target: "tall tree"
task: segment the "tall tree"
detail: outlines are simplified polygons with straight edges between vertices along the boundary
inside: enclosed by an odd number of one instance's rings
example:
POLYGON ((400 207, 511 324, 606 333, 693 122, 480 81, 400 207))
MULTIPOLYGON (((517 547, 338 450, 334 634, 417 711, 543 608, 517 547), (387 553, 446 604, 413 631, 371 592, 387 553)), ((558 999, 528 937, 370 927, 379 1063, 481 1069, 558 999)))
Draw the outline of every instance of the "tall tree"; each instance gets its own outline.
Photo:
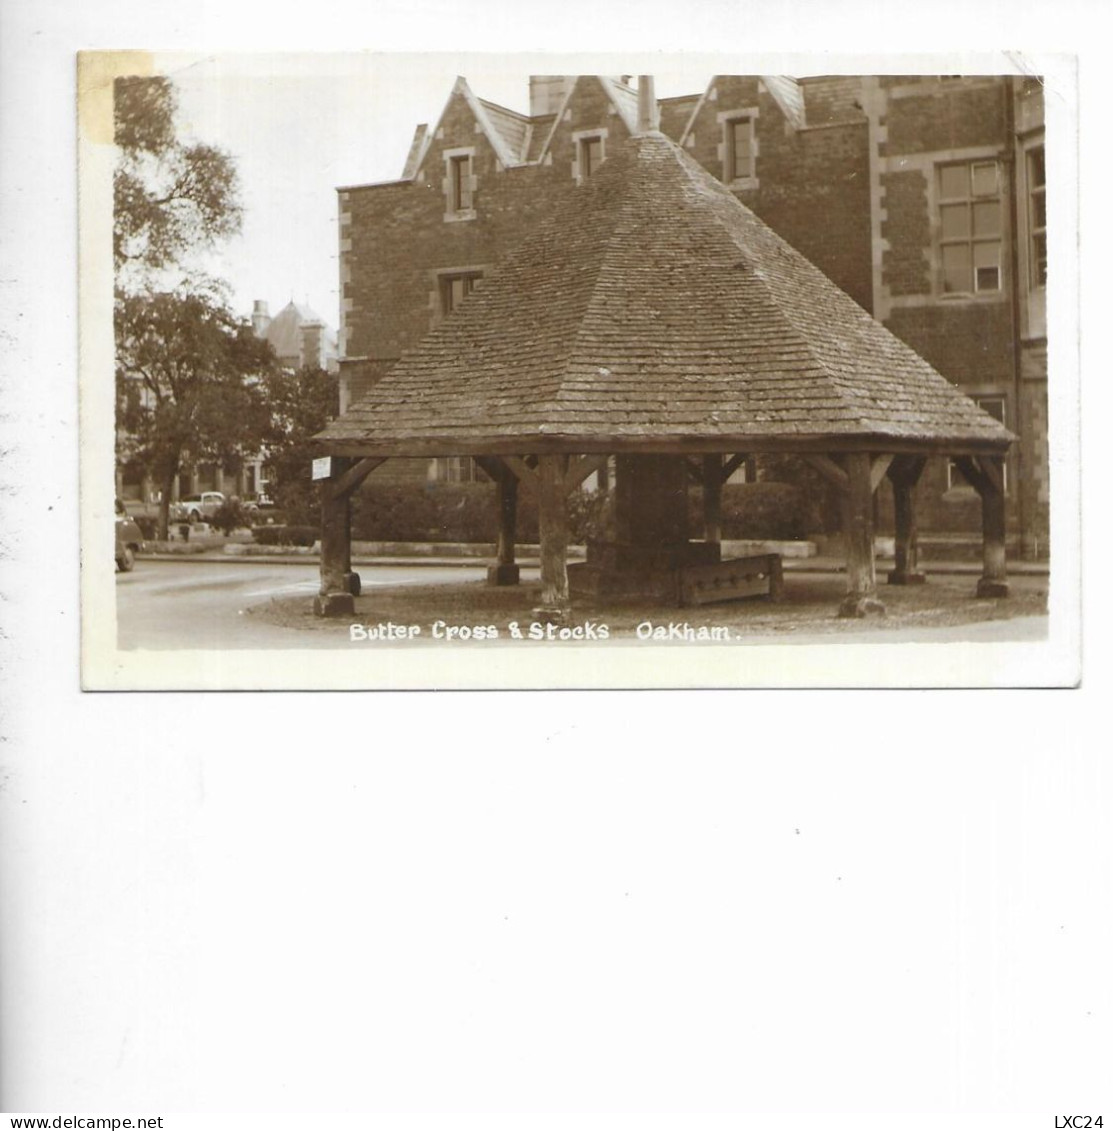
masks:
POLYGON ((173 485, 185 459, 214 461, 234 471, 259 450, 270 432, 270 414, 264 395, 265 383, 277 366, 270 344, 256 337, 249 321, 235 317, 212 293, 148 292, 119 296, 116 305, 116 372, 119 457, 140 459, 153 472, 160 489, 159 538, 166 538, 173 485))
POLYGON ((149 286, 160 271, 183 266, 192 254, 207 250, 240 230, 242 220, 236 168, 230 155, 211 145, 181 141, 176 127, 177 95, 171 82, 163 76, 122 76, 114 81, 114 124, 118 158, 114 175, 114 255, 117 289, 132 290, 149 286))
POLYGON ((319 517, 319 500, 310 477, 313 454, 311 440, 339 411, 337 378, 320 368, 306 367, 296 372, 276 368, 267 376, 266 396, 271 412, 271 435, 267 444, 266 466, 269 490, 279 507, 296 523, 315 523, 319 517))
POLYGON ((227 310, 221 285, 197 271, 197 256, 238 232, 242 221, 236 168, 230 156, 212 145, 185 141, 179 136, 176 90, 163 76, 122 76, 114 82, 114 123, 117 158, 114 180, 115 317, 118 463, 139 459, 161 488, 159 536, 166 537, 173 484, 185 460, 212 460, 233 471, 258 450, 269 426, 260 384, 275 361, 270 347, 256 338, 249 324, 227 310))

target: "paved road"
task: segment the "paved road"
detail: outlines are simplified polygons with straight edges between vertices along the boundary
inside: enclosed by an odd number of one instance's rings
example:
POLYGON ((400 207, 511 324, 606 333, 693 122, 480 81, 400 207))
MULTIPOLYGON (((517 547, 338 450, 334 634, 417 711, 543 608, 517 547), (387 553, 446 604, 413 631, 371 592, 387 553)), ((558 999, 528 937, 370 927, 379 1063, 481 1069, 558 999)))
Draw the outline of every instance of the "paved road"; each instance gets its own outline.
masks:
MULTIPOLYGON (((266 563, 202 563, 140 559, 132 573, 116 575, 118 647, 122 649, 201 649, 327 647, 347 645, 347 639, 270 624, 245 614, 248 609, 275 599, 303 595, 308 605, 319 586, 318 564, 293 565, 266 563)), ((364 591, 377 586, 453 583, 484 577, 485 567, 427 567, 359 566, 364 591)))

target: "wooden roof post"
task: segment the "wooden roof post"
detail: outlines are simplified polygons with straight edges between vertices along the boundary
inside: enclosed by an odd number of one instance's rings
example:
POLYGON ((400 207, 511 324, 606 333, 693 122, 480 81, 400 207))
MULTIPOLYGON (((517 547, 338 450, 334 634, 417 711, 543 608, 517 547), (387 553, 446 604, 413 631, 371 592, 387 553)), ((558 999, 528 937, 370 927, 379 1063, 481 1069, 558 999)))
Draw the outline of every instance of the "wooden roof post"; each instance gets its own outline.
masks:
POLYGON ((846 485, 843 491, 843 521, 847 558, 847 594, 840 606, 839 615, 845 617, 862 617, 872 613, 884 613, 884 606, 877 596, 873 538, 873 491, 871 459, 868 452, 851 452, 845 457, 846 485))
POLYGON ((321 486, 321 504, 322 508, 320 570, 321 583, 319 592, 314 601, 314 613, 319 616, 350 616, 354 614, 353 588, 358 587, 358 580, 354 582, 351 566, 350 511, 350 494, 337 491, 331 480, 326 480, 321 486))
POLYGON ((567 559, 568 530, 565 473, 566 456, 558 454, 540 455, 538 493, 542 590, 541 605, 534 613, 537 619, 556 624, 562 624, 570 611, 567 559))
POLYGON ((360 575, 352 570, 351 559, 350 501, 354 492, 373 470, 385 462, 385 457, 368 457, 357 460, 349 458, 332 456, 329 477, 321 482, 322 524, 321 528, 320 591, 314 602, 314 612, 320 616, 334 616, 351 615, 354 611, 354 597, 361 593, 360 575))
POLYGON ((926 462, 922 457, 899 457, 890 467, 887 473, 893 487, 895 518, 895 568, 888 573, 888 583, 900 585, 922 583, 926 580, 925 575, 917 569, 918 561, 917 533, 915 515, 915 488, 926 462))
POLYGON ((983 547, 983 575, 979 580, 976 592, 978 597, 1007 597, 1010 591, 1007 579, 1006 554, 1006 514, 1004 484, 1004 456, 956 456, 955 463, 980 496, 982 509, 983 547))
POLYGON ((497 586, 518 585, 520 576, 519 568, 515 561, 516 523, 519 481, 516 476, 503 465, 496 481, 498 528, 495 564, 488 567, 487 581, 489 585, 497 586))
POLYGON ((982 509, 983 544, 983 575, 979 580, 976 592, 979 597, 1008 597, 1010 589, 1007 580, 1006 549, 1006 511, 1004 487, 1004 458, 997 456, 982 456, 978 461, 985 477, 979 489, 982 509))
POLYGON ((976 592, 979 597, 1007 597, 1010 591, 1007 579, 1006 554, 1006 522, 1005 499, 1003 491, 992 488, 981 496, 983 535, 983 576, 979 579, 976 592))
POLYGON ((703 456, 703 476, 702 481, 704 532, 704 541, 708 543, 720 544, 722 536, 722 502, 723 470, 721 454, 703 456))

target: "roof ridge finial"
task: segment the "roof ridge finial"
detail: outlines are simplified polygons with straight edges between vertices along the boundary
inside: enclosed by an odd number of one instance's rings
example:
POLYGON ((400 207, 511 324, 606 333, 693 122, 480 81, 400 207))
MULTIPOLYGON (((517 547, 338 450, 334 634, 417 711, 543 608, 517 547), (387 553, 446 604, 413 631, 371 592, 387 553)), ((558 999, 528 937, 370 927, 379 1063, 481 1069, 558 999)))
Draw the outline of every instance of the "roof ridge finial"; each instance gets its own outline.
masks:
POLYGON ((656 100, 653 75, 638 75, 638 110, 637 135, 660 131, 659 107, 656 100))

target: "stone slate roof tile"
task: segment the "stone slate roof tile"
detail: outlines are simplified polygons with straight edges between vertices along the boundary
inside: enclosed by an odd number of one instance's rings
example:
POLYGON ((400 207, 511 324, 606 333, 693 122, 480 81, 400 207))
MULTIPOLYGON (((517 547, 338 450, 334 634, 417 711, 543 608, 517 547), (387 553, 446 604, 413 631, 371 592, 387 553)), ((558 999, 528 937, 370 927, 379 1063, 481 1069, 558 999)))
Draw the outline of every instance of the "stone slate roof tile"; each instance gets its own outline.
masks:
POLYGON ((1001 451, 1012 435, 876 321, 663 134, 639 134, 616 148, 588 183, 565 196, 550 215, 459 308, 319 436, 322 451, 339 446, 369 455, 478 454, 493 447, 529 453, 537 445, 575 450, 632 450, 681 442, 722 441, 722 450, 744 450, 746 443, 870 442, 1001 451))
POLYGON ((798 129, 803 127, 806 123, 804 94, 797 79, 787 76, 763 76, 763 81, 793 127, 798 129))
POLYGON ((513 154, 517 162, 523 162, 526 158, 526 151, 529 140, 530 119, 526 116, 486 100, 476 99, 485 111, 489 121, 505 144, 509 152, 513 154))
POLYGON ((525 157, 526 163, 538 163, 544 153, 545 146, 552 132, 556 119, 556 114, 537 115, 530 119, 531 127, 529 132, 528 147, 525 157))
POLYGON ((629 130, 633 131, 636 126, 638 110, 638 95, 636 90, 628 85, 619 78, 610 76, 597 76, 629 130))
POLYGON ((674 140, 680 140, 696 106, 700 101, 700 94, 694 94, 661 99, 658 102, 661 131, 674 140))

